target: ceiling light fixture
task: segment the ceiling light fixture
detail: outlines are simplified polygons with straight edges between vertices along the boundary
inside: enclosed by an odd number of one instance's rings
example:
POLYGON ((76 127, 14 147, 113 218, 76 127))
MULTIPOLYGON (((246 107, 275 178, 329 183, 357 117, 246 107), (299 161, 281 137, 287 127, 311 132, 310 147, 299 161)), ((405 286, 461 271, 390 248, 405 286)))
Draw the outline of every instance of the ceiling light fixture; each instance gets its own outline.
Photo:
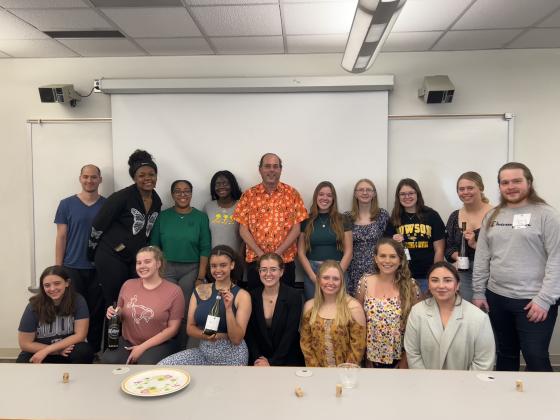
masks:
POLYGON ((342 67, 346 70, 353 73, 360 73, 365 71, 372 65, 388 36, 406 0, 359 0, 353 22, 351 27, 342 62, 342 67))

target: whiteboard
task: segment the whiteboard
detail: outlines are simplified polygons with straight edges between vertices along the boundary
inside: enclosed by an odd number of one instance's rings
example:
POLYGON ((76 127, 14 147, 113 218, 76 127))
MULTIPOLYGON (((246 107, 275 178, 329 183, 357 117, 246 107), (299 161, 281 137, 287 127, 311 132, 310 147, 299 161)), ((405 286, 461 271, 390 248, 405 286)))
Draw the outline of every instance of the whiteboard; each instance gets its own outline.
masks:
POLYGON ((237 178, 242 190, 261 182, 258 167, 260 156, 269 151, 278 154, 283 160, 282 181, 296 187, 309 207, 314 189, 319 182, 326 180, 332 181, 337 190, 339 208, 343 210, 351 207, 354 183, 360 178, 370 178, 376 181, 380 198, 386 198, 388 99, 387 91, 369 92, 259 93, 212 94, 111 94, 116 189, 131 183, 126 164, 128 157, 135 148, 143 148, 153 154, 159 169, 157 190, 166 206, 171 205, 170 184, 174 179, 188 179, 193 185, 192 205, 200 209, 210 198, 209 183, 214 172, 224 169, 230 170, 237 178))
POLYGON ((466 171, 476 171, 482 176, 485 186, 485 194, 492 204, 497 204, 499 199, 497 179, 498 169, 505 163, 513 159, 513 114, 485 116, 465 116, 449 117, 436 115, 402 119, 392 118, 389 124, 388 165, 387 189, 390 195, 388 199, 390 210, 393 206, 396 186, 402 178, 412 178, 418 182, 426 205, 435 209, 446 223, 450 213, 463 205, 456 195, 456 186, 457 178, 466 171))
POLYGON ((80 169, 86 164, 93 163, 101 169, 103 181, 100 187, 101 194, 106 196, 113 192, 113 172, 111 126, 110 122, 91 122, 69 121, 53 123, 36 123, 28 122, 28 135, 31 149, 32 163, 32 189, 33 193, 32 226, 32 276, 31 287, 37 286, 39 277, 44 268, 54 264, 56 229, 54 222, 55 213, 61 199, 80 192, 81 188, 79 181, 80 169))

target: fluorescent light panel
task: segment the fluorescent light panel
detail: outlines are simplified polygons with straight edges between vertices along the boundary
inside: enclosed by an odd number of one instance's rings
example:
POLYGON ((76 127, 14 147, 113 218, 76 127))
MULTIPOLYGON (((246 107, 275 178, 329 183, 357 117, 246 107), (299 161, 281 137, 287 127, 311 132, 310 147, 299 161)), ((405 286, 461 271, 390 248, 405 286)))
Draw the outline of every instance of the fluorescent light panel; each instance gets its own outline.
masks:
POLYGON ((342 66, 346 71, 357 73, 367 70, 373 63, 389 34, 406 0, 381 1, 373 0, 359 0, 342 62, 342 66), (365 58, 368 58, 368 62, 364 65, 365 58))

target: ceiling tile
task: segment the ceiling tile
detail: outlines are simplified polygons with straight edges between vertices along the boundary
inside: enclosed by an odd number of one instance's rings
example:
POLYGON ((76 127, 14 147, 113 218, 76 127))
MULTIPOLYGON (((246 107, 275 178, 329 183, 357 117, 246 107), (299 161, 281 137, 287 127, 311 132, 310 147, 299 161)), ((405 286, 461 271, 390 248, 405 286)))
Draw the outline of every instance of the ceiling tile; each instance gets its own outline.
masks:
POLYGON ((480 29, 503 28, 519 28, 532 25, 539 20, 546 16, 558 7, 558 0, 478 0, 461 18, 452 29, 480 29))
POLYGON ((193 7, 189 10, 201 26, 201 29, 209 36, 228 36, 261 35, 282 35, 279 6, 277 5, 252 5, 250 6, 193 7))
POLYGON ((204 38, 156 38, 144 39, 138 38, 134 40, 137 42, 152 55, 167 55, 171 56, 213 54, 213 52, 204 38))
POLYGON ((130 36, 135 37, 172 37, 201 36, 200 32, 185 8, 174 8, 131 8, 101 9, 121 30, 130 36))
POLYGON ((350 2, 320 2, 315 3, 305 3, 283 4, 283 16, 287 35, 334 34, 348 33, 350 29, 356 9, 354 4, 350 2))
POLYGON ((405 4, 392 30, 394 32, 436 31, 446 30, 466 8, 473 0, 457 0, 453 1, 447 0, 408 0, 405 4))
POLYGON ((0 6, 7 8, 53 8, 76 7, 81 7, 85 8, 90 6, 85 4, 82 0, 0 0, 0 6))
POLYGON ((58 9, 54 10, 36 9, 11 9, 12 13, 43 31, 56 30, 91 29, 113 29, 113 27, 93 10, 89 9, 58 9))
POLYGON ((440 39, 433 49, 437 51, 452 50, 473 50, 496 49, 500 49, 507 43, 520 33, 523 29, 499 29, 495 30, 482 30, 460 31, 449 31, 440 39))
POLYGON ((100 8, 103 7, 155 7, 178 6, 182 6, 181 0, 90 0, 94 5, 100 8))
POLYGON ((508 48, 560 48, 560 28, 551 28, 549 29, 539 28, 529 30, 509 45, 508 48))
POLYGON ((49 37, 30 25, 6 11, 0 10, 0 39, 49 39, 49 37))
POLYGON ((263 37, 251 37, 213 38, 210 40, 219 54, 280 54, 284 53, 283 39, 279 36, 265 36, 263 37))
POLYGON ((397 33, 393 32, 390 34, 382 48, 382 51, 387 52, 425 51, 429 50, 443 32, 439 31, 432 32, 407 32, 397 33))
POLYGON ((270 4, 274 3, 276 4, 280 1, 276 0, 185 0, 186 5, 199 6, 224 5, 236 5, 257 4, 270 4))
POLYGON ((287 45, 288 53, 339 53, 344 52, 348 36, 345 34, 335 34, 333 35, 311 35, 287 36, 287 45))
POLYGON ((136 46, 126 39, 60 39, 59 41, 78 53, 83 56, 105 57, 118 56, 136 56, 145 55, 145 53, 136 47, 136 46))
POLYGON ((8 54, 13 57, 29 58, 58 57, 73 57, 77 55, 66 48, 55 40, 49 39, 43 40, 0 40, 0 50, 8 54))
POLYGON ((538 25, 540 27, 560 27, 560 9, 554 13, 538 25))

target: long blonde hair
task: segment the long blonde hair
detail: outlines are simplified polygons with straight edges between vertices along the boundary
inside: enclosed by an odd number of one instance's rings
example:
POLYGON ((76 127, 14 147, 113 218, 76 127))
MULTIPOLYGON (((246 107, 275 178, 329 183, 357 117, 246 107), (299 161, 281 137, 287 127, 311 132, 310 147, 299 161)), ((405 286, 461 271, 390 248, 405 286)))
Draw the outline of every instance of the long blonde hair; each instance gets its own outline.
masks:
POLYGON ((304 231, 305 251, 307 252, 311 249, 310 238, 314 229, 314 223, 319 215, 319 209, 317 203, 317 198, 320 190, 325 187, 328 187, 331 191, 333 201, 328 212, 330 222, 330 226, 336 237, 337 250, 343 251, 344 231, 343 220, 343 216, 338 212, 337 197, 336 191, 333 184, 328 181, 322 181, 315 189, 313 196, 312 203, 310 207, 310 216, 308 220, 304 231))
MULTIPOLYGON (((317 277, 319 283, 322 276, 328 269, 333 268, 337 270, 341 280, 341 286, 336 296, 336 312, 334 320, 334 327, 346 326, 353 320, 348 304, 349 296, 346 292, 346 286, 343 271, 338 262, 333 260, 326 260, 319 266, 317 277)), ((320 309, 324 302, 324 295, 318 283, 315 288, 315 294, 310 316, 310 324, 313 324, 316 320, 320 309)))
MULTIPOLYGON (((388 245, 393 248, 400 260, 400 263, 395 274, 395 285, 398 289, 401 309, 401 325, 404 329, 409 314, 412 307, 417 302, 417 287, 415 281, 412 279, 410 270, 408 264, 403 245, 391 238, 384 237, 378 241, 374 249, 374 255, 377 256, 380 246, 384 245, 388 245)), ((374 266, 379 273, 379 268, 374 257, 374 266)))
POLYGON ((380 208, 379 206, 377 193, 375 185, 371 180, 366 178, 362 178, 356 182, 354 188, 354 192, 352 204, 352 209, 350 213, 352 221, 356 221, 358 217, 359 213, 359 209, 358 200, 355 195, 355 191, 359 184, 363 182, 369 184, 373 189, 374 195, 370 204, 370 221, 374 221, 380 213, 380 208))

